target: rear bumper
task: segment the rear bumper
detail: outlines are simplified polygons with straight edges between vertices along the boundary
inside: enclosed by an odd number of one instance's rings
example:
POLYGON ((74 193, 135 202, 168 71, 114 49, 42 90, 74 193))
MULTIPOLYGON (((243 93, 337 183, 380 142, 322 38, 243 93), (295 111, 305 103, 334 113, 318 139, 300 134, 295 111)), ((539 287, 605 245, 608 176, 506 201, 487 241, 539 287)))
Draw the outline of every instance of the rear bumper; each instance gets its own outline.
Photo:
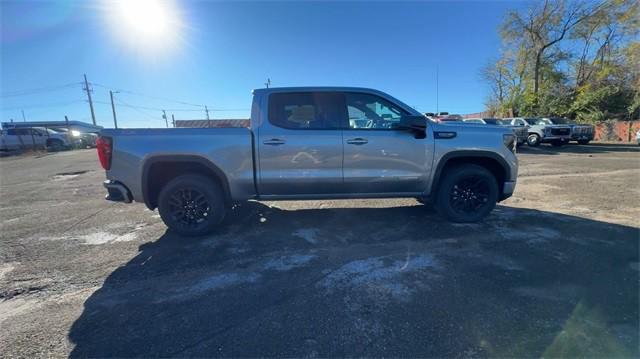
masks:
POLYGON ((131 203, 132 201, 132 197, 130 191, 122 183, 115 181, 107 180, 103 182, 104 187, 106 188, 108 193, 105 197, 106 200, 118 202, 131 203))
POLYGON ((505 181, 503 185, 503 189, 501 195, 500 193, 499 201, 505 200, 513 195, 516 185, 516 181, 505 181))

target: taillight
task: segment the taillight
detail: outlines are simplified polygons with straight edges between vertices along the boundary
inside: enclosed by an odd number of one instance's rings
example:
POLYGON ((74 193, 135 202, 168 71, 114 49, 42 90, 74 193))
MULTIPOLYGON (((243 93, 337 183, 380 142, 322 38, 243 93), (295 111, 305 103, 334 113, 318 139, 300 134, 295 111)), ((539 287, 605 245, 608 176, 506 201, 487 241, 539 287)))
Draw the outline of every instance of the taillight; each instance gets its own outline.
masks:
POLYGON ((96 146, 99 159, 101 165, 105 170, 109 170, 111 165, 112 149, 112 139, 109 137, 105 137, 99 136, 96 141, 96 146))

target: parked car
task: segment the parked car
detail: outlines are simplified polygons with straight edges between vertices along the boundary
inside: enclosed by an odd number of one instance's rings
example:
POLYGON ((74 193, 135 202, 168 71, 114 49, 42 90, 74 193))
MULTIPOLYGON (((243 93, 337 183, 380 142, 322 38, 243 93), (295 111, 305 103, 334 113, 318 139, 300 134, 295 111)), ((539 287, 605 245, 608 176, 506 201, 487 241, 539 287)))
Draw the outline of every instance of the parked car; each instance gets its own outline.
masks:
POLYGON ((509 123, 509 121, 504 121, 500 119, 496 118, 468 118, 463 120, 463 122, 468 123, 484 124, 489 125, 505 126, 511 128, 517 138, 517 145, 520 146, 524 144, 527 140, 528 135, 528 131, 527 126, 514 126, 509 123))
POLYGON ((541 143, 550 143, 555 146, 561 146, 566 143, 571 139, 571 128, 567 125, 555 125, 550 120, 542 118, 529 118, 517 117, 515 118, 505 118, 502 120, 506 121, 513 126, 522 126, 527 127, 528 134, 527 143, 530 146, 537 146, 541 143))
POLYGON ((457 114, 450 114, 447 112, 440 112, 435 118, 437 122, 460 122, 464 119, 461 115, 457 114))
POLYGON ((440 214, 454 222, 472 222, 481 220, 493 209, 496 203, 511 196, 515 188, 518 166, 515 154, 516 138, 510 129, 496 126, 456 126, 428 122, 425 116, 390 95, 372 89, 331 87, 303 87, 299 88, 271 88, 254 90, 250 128, 104 129, 98 139, 97 149, 100 162, 106 173, 107 200, 127 202, 144 202, 149 209, 158 208, 161 218, 171 230, 184 235, 200 235, 216 229, 235 202, 250 200, 413 197, 423 201, 432 201, 440 214))
POLYGON ((582 145, 586 145, 593 140, 595 133, 595 128, 593 125, 583 124, 578 124, 574 121, 568 119, 555 117, 542 118, 547 120, 556 125, 568 125, 571 129, 571 140, 577 142, 582 145))
POLYGON ((21 149, 22 147, 19 137, 13 134, 9 134, 4 130, 0 130, 0 151, 13 151, 21 149))
POLYGON ((55 128, 51 129, 59 133, 65 134, 70 141, 74 145, 78 147, 83 148, 89 147, 94 148, 96 147, 96 142, 98 135, 95 133, 87 132, 83 132, 75 129, 69 130, 65 128, 55 128))
POLYGON ((640 146, 640 128, 636 133, 636 140, 638 145, 640 146))
POLYGON ((71 147, 71 143, 65 134, 59 133, 47 128, 41 127, 26 128, 18 127, 16 128, 10 128, 6 129, 6 134, 17 136, 19 141, 24 148, 45 148, 51 151, 59 151, 71 147))

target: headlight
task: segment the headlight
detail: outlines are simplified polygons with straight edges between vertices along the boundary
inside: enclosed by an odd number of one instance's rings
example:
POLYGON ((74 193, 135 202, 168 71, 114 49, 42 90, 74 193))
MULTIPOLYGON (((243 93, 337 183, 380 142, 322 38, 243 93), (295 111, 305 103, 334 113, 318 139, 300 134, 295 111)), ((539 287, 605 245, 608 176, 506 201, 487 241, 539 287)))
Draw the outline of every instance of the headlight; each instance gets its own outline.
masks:
POLYGON ((72 136, 75 137, 80 137, 81 135, 82 134, 78 131, 76 130, 72 130, 70 131, 72 136))
POLYGON ((513 134, 503 134, 503 142, 506 147, 515 154, 516 148, 516 136, 513 134))

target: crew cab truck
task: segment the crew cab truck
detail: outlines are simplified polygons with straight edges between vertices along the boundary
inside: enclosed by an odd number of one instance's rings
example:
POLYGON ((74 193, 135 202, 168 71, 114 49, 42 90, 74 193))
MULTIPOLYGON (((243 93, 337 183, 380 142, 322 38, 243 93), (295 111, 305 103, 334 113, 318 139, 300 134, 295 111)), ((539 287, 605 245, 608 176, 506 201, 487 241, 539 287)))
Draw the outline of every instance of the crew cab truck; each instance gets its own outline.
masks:
POLYGON ((579 124, 575 122, 565 118, 553 117, 548 117, 546 118, 541 118, 546 122, 551 123, 555 125, 565 125, 570 127, 571 131, 571 136, 570 140, 575 141, 579 144, 586 145, 594 139, 595 129, 594 125, 583 124, 579 124))
POLYGON ((567 125, 563 125, 555 124, 546 118, 527 118, 518 117, 514 118, 504 118, 503 121, 512 125, 526 127, 528 132, 527 143, 528 145, 533 147, 538 146, 542 143, 550 143, 554 146, 561 146, 567 143, 571 140, 571 127, 567 125))
POLYGON ((446 125, 428 121, 426 117, 392 96, 373 89, 334 87, 304 87, 300 88, 270 88, 253 90, 250 128, 107 129, 102 131, 97 141, 98 158, 106 171, 107 200, 126 202, 143 202, 150 209, 158 209, 162 219, 171 230, 183 235, 201 235, 216 229, 235 202, 251 200, 289 200, 413 197, 422 202, 431 201, 443 217, 456 222, 475 222, 486 216, 498 202, 512 196, 517 178, 516 140, 511 128, 487 126, 446 125))

